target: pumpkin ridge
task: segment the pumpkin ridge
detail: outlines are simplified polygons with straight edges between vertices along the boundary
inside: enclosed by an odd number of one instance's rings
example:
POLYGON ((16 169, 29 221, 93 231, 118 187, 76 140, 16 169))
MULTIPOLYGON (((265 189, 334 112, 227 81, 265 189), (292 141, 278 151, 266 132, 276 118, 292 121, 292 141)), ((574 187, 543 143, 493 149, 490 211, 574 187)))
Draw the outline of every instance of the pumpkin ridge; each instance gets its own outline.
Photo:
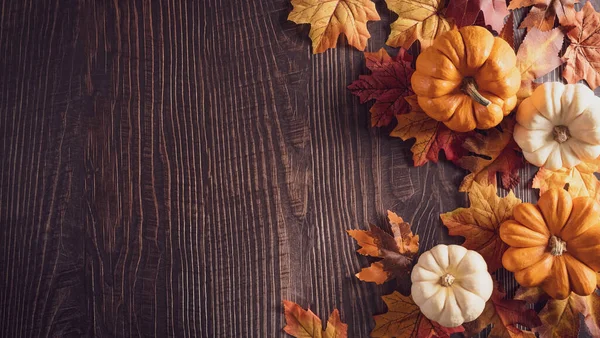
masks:
POLYGON ((600 217, 600 206, 593 200, 587 197, 578 197, 572 200, 572 211, 568 219, 558 235, 566 241, 572 240, 580 236, 586 232, 594 229, 594 227, 599 226, 599 221, 596 220, 600 217), (572 233, 578 233, 575 235, 572 233))
MULTIPOLYGON (((440 296, 439 293, 444 292, 445 292, 446 288, 442 287, 439 287, 437 291, 426 300, 423 304, 419 306, 421 309, 426 308, 431 304, 429 303, 435 301, 436 298, 440 296)), ((444 305, 440 311, 438 312, 441 313, 445 307, 446 303, 446 300, 444 300, 444 305)), ((439 318, 437 319, 431 319, 436 321, 440 319, 439 318)))
POLYGON ((467 61, 468 57, 467 52, 467 47, 465 39, 461 30, 458 30, 459 35, 462 41, 463 51, 463 57, 465 68, 460 70, 463 77, 463 78, 468 75, 464 72, 466 72, 468 67, 467 61))
POLYGON ((565 252, 564 257, 564 262, 568 272, 569 282, 572 289, 576 294, 585 296, 589 294, 595 290, 597 281, 596 278, 596 272, 590 267, 573 256, 565 252), (576 273, 579 272, 587 272, 588 276, 581 276, 576 273), (581 290, 577 287, 577 285, 585 289, 581 290), (582 265, 582 267, 576 265, 582 265), (587 267, 587 271, 583 271, 586 269, 587 267), (594 279, 592 282, 592 277, 594 279), (587 287, 587 291, 585 288, 587 287))
POLYGON ((568 271, 563 256, 553 256, 553 264, 550 270, 551 278, 547 279, 542 283, 542 287, 545 292, 549 294, 552 298, 559 299, 563 299, 567 298, 571 291, 571 285, 569 279, 568 271))
MULTIPOLYGON (((421 266, 418 267, 424 270, 432 273, 436 275, 439 275, 439 273, 426 268, 427 267, 421 266)), ((422 281, 417 281, 420 282, 422 281)))
POLYGON ((448 267, 447 268, 443 268, 441 264, 439 262, 437 257, 436 256, 438 255, 433 255, 432 253, 431 257, 432 256, 437 265, 443 273, 447 273, 448 267))
POLYGON ((513 220, 512 220, 533 231, 541 234, 549 238, 550 232, 548 228, 545 220, 541 211, 538 206, 531 203, 523 203, 516 205, 513 211, 513 220), (542 222, 539 224, 535 223, 542 222))
POLYGON ((546 259, 547 245, 542 246, 541 246, 524 247, 526 248, 511 247, 504 253, 502 258, 503 266, 508 270, 513 272, 523 270, 528 268, 540 262, 544 259, 546 259), (527 256, 532 259, 524 263, 522 268, 509 269, 506 265, 510 265, 509 263, 516 261, 523 261, 522 259, 520 260, 518 256, 522 256, 518 253, 521 251, 528 251, 532 249, 538 248, 536 250, 544 251, 539 255, 537 260, 534 260, 536 256, 531 253, 527 256))

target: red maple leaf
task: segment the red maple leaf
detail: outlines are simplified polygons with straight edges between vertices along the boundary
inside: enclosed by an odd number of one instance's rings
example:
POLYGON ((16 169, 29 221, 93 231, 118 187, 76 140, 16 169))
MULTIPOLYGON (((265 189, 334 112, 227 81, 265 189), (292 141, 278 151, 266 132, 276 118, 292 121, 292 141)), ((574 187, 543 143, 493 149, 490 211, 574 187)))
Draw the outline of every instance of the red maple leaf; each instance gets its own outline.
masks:
POLYGON ((524 331, 515 326, 518 324, 530 328, 539 327, 542 323, 536 311, 532 309, 528 309, 525 301, 521 300, 505 299, 506 294, 495 281, 495 289, 483 312, 480 317, 474 321, 463 324, 466 336, 470 337, 480 332, 492 323, 492 329, 489 335, 491 337, 528 337, 535 338, 535 334, 529 331, 524 331))
POLYGON ((375 103, 370 110, 371 114, 371 124, 378 127, 387 126, 393 119, 395 115, 408 113, 410 109, 409 104, 403 98, 413 94, 410 83, 410 79, 414 71, 411 67, 410 60, 411 58, 403 48, 395 57, 390 57, 384 49, 380 49, 377 53, 365 53, 366 63, 367 68, 371 70, 371 75, 360 75, 358 79, 347 87, 355 95, 359 97, 361 103, 375 99, 375 103))

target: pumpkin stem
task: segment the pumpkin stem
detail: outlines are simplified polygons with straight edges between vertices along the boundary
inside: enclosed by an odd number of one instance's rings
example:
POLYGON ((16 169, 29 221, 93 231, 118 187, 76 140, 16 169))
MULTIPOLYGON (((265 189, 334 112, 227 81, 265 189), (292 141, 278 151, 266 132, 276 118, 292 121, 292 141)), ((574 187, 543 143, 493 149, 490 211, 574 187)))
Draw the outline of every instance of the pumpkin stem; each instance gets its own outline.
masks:
POLYGON ((554 127, 553 132, 554 139, 556 142, 561 143, 566 142, 571 136, 568 127, 567 127, 563 125, 559 125, 554 127))
POLYGON ((549 242, 549 247, 552 255, 555 256, 560 256, 567 250, 566 246, 566 242, 556 236, 552 235, 549 242))
POLYGON ((485 107, 487 107, 491 103, 488 99, 481 95, 478 91, 477 85, 475 81, 472 77, 465 77, 463 80, 462 87, 461 89, 475 101, 485 107))
POLYGON ((442 286, 447 287, 451 286, 455 280, 455 278, 453 275, 446 273, 443 277, 442 275, 440 282, 442 286))

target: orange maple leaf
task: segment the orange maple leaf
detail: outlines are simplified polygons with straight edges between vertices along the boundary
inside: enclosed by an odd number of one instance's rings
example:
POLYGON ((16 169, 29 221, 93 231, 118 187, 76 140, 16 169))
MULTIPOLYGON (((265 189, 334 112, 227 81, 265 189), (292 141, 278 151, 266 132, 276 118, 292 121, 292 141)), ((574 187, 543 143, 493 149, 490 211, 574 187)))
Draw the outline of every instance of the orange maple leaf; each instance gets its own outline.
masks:
POLYGON ((395 213, 388 211, 388 217, 393 236, 382 229, 374 225, 370 225, 370 231, 360 230, 347 230, 348 234, 356 240, 361 247, 357 252, 363 255, 382 258, 382 260, 372 263, 370 267, 362 269, 356 276, 362 281, 373 282, 377 284, 381 284, 393 278, 399 278, 409 275, 412 261, 419 248, 419 236, 413 234, 410 229, 410 225, 395 213))
POLYGON ((562 48, 564 37, 564 33, 558 28, 543 32, 534 27, 525 37, 517 52, 517 66, 521 73, 521 87, 517 95, 519 99, 523 99, 531 95, 533 91, 538 84, 533 81, 552 71, 561 65, 563 61, 558 55, 562 48))
POLYGON ((330 48, 335 48, 339 34, 344 33, 347 38, 349 44, 360 50, 364 50, 368 39, 370 35, 367 29, 367 21, 380 20, 374 4, 371 0, 292 0, 293 9, 287 19, 299 24, 311 24, 311 29, 309 35, 312 41, 313 53, 320 53, 330 48))
POLYGON ((563 71, 563 77, 570 83, 576 83, 581 80, 585 80, 592 89, 594 89, 600 86, 600 47, 600 15, 594 9, 589 0, 583 7, 582 11, 576 13, 573 25, 567 32, 567 36, 571 42, 562 58, 567 61, 563 71))
POLYGON ((557 19, 563 25, 567 25, 574 20, 575 14, 574 4, 579 2, 579 0, 512 0, 508 8, 512 10, 525 7, 533 6, 526 17, 522 22, 519 28, 525 28, 529 29, 536 28, 542 31, 547 31, 553 29, 557 19))
POLYGON ((452 333, 464 332, 464 328, 461 326, 454 328, 447 328, 426 318, 420 311, 418 306, 414 303, 411 297, 406 297, 396 291, 391 294, 383 296, 382 297, 388 308, 388 312, 383 314, 374 316, 376 325, 371 333, 371 337, 419 338, 440 337, 449 338, 452 333))
POLYGON ((446 3, 444 0, 385 0, 389 9, 399 15, 398 19, 391 24, 391 31, 386 44, 393 47, 401 47, 408 49, 416 40, 420 41, 422 49, 429 47, 437 36, 453 28, 454 24, 452 20, 445 19, 443 13, 446 3))
POLYGON ((429 117, 419 106, 415 95, 404 98, 411 105, 411 112, 407 114, 395 115, 398 123, 394 130, 389 135, 393 137, 398 137, 405 141, 415 137, 415 142, 411 149, 413 156, 414 165, 419 166, 423 165, 429 161, 437 162, 439 158, 439 154, 440 150, 444 150, 447 159, 454 162, 466 154, 466 149, 462 147, 462 143, 471 133, 457 133, 447 128, 444 124, 429 117))
POLYGON ((513 139, 513 131, 515 123, 514 119, 510 118, 505 118, 500 125, 501 130, 497 127, 478 133, 474 133, 465 140, 463 147, 473 154, 461 157, 456 163, 461 167, 472 172, 464 178, 458 190, 464 192, 470 191, 475 181, 485 185, 489 184, 497 186, 496 174, 501 172, 501 180, 502 186, 506 189, 513 189, 520 181, 518 170, 524 166, 524 162, 519 149, 513 139))
POLYGON ((568 169, 564 168, 554 171, 543 168, 540 168, 533 179, 531 187, 540 189, 540 195, 550 189, 555 188, 562 189, 568 183, 568 192, 574 197, 585 196, 593 198, 600 202, 600 182, 594 174, 596 172, 600 172, 600 158, 589 162, 583 162, 575 167, 568 169))
POLYGON ((528 337, 535 338, 535 333, 521 330, 515 324, 519 324, 528 328, 534 328, 540 326, 541 322, 535 310, 527 308, 526 302, 522 300, 517 300, 505 299, 506 294, 499 286, 495 281, 495 289, 487 303, 482 314, 474 321, 463 324, 467 338, 480 332, 492 323, 492 329, 488 337, 528 337))
POLYGON ((491 185, 484 186, 474 181, 472 188, 469 193, 470 208, 459 208, 453 211, 445 213, 440 216, 444 225, 449 229, 449 234, 453 236, 460 236, 465 237, 465 242, 462 244, 465 248, 479 252, 485 260, 488 266, 488 271, 493 272, 502 266, 501 259, 503 254, 508 247, 499 236, 499 230, 500 224, 504 221, 512 218, 513 207, 522 202, 511 192, 505 197, 501 198, 497 195, 495 186, 491 185))
POLYGON ((339 311, 335 308, 329 317, 325 330, 323 330, 321 319, 310 310, 305 310, 297 304, 291 301, 283 300, 286 325, 283 330, 294 337, 303 338, 343 338, 347 337, 347 324, 343 323, 340 318, 339 311))

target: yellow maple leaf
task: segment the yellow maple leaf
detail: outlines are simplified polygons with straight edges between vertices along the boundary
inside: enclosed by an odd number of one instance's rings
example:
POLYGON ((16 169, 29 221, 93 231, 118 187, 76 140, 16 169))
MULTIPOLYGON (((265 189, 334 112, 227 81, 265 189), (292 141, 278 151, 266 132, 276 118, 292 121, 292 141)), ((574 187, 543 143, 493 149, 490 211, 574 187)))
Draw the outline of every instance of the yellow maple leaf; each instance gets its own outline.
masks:
POLYGON ((405 338, 428 337, 449 337, 454 333, 459 333, 465 331, 462 326, 451 328, 442 327, 441 325, 428 319, 421 313, 419 308, 414 302, 410 296, 404 296, 395 290, 392 294, 381 296, 389 310, 383 314, 374 316, 376 325, 371 333, 371 337, 388 337, 405 338))
POLYGON ((497 188, 493 185, 484 186, 474 181, 471 189, 469 193, 470 208, 459 208, 453 211, 446 213, 440 215, 443 223, 449 230, 449 234, 453 236, 460 236, 465 237, 465 242, 462 244, 465 248, 479 252, 485 260, 488 266, 489 271, 493 272, 502 267, 501 257, 508 247, 501 239, 499 235, 499 229, 502 222, 512 218, 513 208, 522 202, 510 191, 507 196, 502 198, 497 195, 497 188))
POLYGON ((453 28, 454 24, 452 20, 446 19, 442 14, 447 3, 443 0, 386 0, 388 8, 399 15, 398 19, 391 24, 391 31, 386 43, 390 46, 395 47, 402 47, 407 49, 418 39, 421 43, 421 49, 429 47, 437 36, 453 28))
POLYGON ((292 0, 293 9, 287 19, 299 24, 311 24, 311 29, 309 35, 312 41, 313 53, 321 53, 330 48, 335 48, 339 34, 344 33, 347 38, 349 44, 355 47, 361 51, 365 49, 367 41, 370 36, 366 26, 367 21, 380 20, 374 4, 371 0, 292 0))
POLYGON ((575 167, 568 169, 564 168, 554 171, 543 168, 540 168, 533 180, 532 187, 540 190, 540 195, 549 189, 556 188, 562 189, 567 184, 569 184, 568 191, 574 197, 584 196, 591 197, 600 202, 600 182, 594 174, 600 171, 600 158, 593 161, 587 162, 583 162, 575 167))
POLYGON ((294 337, 301 338, 347 338, 347 324, 343 323, 340 318, 339 311, 336 309, 332 312, 327 322, 325 330, 323 330, 322 323, 319 317, 310 310, 305 310, 297 304, 288 300, 284 300, 284 313, 286 321, 285 332, 294 337))

